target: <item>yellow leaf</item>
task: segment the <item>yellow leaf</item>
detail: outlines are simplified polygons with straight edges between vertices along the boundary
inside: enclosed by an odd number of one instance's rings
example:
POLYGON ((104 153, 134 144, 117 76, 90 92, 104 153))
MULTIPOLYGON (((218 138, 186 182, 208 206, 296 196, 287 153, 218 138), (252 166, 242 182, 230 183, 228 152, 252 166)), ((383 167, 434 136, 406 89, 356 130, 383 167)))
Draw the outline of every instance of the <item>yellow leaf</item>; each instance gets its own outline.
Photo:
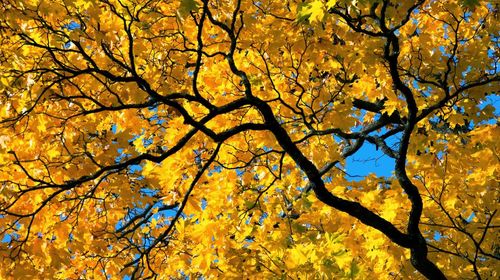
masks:
POLYGON ((337 0, 328 0, 326 5, 328 10, 329 9, 330 9, 334 7, 337 2, 337 0))
POLYGON ((324 3, 320 0, 315 0, 307 5, 307 6, 301 9, 299 16, 302 17, 308 17, 311 23, 316 22, 322 21, 324 17, 325 13, 325 8, 324 3))

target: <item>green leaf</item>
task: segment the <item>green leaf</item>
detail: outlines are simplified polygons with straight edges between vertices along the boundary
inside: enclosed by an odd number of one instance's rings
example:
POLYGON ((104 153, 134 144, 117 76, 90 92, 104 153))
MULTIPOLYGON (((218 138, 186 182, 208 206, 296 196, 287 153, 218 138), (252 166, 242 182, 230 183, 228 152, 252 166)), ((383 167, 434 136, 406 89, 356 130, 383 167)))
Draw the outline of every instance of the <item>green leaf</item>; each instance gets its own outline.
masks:
POLYGON ((299 23, 308 23, 310 15, 311 14, 305 14, 304 11, 307 8, 308 4, 304 3, 299 3, 297 6, 297 17, 296 22, 299 23))
POLYGON ((351 264, 350 268, 350 272, 349 277, 351 279, 355 279, 355 278, 360 271, 360 269, 358 265, 353 261, 351 264))
POLYGON ((198 9, 198 3, 194 0, 181 0, 180 7, 179 5, 178 11, 181 16, 185 16, 186 15, 190 12, 198 9))
POLYGON ((462 6, 472 9, 473 9, 477 6, 479 6, 479 0, 463 0, 462 2, 462 6))
POLYGON ((320 0, 315 0, 307 5, 307 6, 300 8, 297 21, 300 22, 306 20, 310 20, 308 21, 312 23, 318 21, 318 22, 322 21, 325 15, 325 7, 324 3, 320 0))

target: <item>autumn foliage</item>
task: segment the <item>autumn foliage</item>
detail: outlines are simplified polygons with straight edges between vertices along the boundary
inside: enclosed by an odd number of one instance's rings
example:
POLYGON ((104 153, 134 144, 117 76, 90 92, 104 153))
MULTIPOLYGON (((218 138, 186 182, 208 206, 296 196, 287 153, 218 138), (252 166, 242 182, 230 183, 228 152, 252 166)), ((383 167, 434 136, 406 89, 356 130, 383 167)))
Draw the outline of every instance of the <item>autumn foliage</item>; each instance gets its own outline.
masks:
POLYGON ((0 279, 153 279, 423 279, 498 279, 500 273, 499 214, 499 144, 498 111, 493 104, 500 87, 500 28, 497 1, 287 0, 180 0, 1 0, 0 13, 0 279), (391 161, 392 176, 349 169, 349 157, 368 159, 373 157, 361 151, 369 145, 391 161))

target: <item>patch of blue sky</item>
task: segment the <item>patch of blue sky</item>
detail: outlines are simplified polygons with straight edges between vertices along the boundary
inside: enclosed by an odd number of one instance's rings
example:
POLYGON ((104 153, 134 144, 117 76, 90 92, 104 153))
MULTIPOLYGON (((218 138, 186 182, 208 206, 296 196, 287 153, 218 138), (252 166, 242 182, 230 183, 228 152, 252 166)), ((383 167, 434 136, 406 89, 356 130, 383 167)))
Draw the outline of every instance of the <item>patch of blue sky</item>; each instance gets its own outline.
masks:
POLYGON ((374 145, 366 143, 358 150, 358 152, 346 159, 344 169, 344 171, 348 174, 347 179, 355 181, 362 179, 366 176, 373 173, 381 177, 392 177, 395 163, 394 160, 386 155, 379 149, 374 145))
POLYGON ((443 234, 442 236, 441 232, 437 231, 434 231, 434 235, 433 238, 435 241, 439 241, 440 240, 443 238, 443 234))
POLYGON ((73 30, 78 29, 82 26, 80 24, 74 21, 72 21, 69 23, 64 25, 63 28, 70 30, 73 30))
POLYGON ((211 170, 210 168, 208 175, 209 173, 209 176, 213 174, 214 173, 221 173, 223 171, 223 167, 219 165, 215 165, 211 170))
MULTIPOLYGON (((77 29, 79 29, 81 27, 80 24, 77 23, 73 21, 70 22, 70 23, 63 25, 63 29, 66 29, 70 31, 77 29)), ((70 41, 69 41, 64 44, 64 48, 67 49, 71 48, 73 45, 74 44, 70 41)))

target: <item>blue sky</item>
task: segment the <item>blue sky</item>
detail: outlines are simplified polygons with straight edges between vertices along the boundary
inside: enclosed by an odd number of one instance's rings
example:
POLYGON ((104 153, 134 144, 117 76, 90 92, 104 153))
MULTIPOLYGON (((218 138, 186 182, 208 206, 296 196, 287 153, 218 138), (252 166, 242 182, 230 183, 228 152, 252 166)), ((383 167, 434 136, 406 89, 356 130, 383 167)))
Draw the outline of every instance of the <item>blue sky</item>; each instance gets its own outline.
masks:
MULTIPOLYGON (((374 145, 365 142, 362 148, 355 154, 347 159, 346 162, 345 171, 350 175, 355 176, 349 179, 353 180, 362 179, 356 176, 365 176, 371 173, 374 173, 379 176, 390 176, 393 174, 394 166, 394 160, 383 154, 380 149, 377 151, 374 145)), ((493 105, 495 109, 495 115, 497 119, 500 115, 500 95, 496 94, 493 94, 488 96, 480 106, 482 108, 489 104, 493 105)), ((489 124, 495 124, 497 120, 491 120, 489 124)), ((393 138, 393 143, 388 143, 389 145, 393 144, 397 140, 393 138)))

